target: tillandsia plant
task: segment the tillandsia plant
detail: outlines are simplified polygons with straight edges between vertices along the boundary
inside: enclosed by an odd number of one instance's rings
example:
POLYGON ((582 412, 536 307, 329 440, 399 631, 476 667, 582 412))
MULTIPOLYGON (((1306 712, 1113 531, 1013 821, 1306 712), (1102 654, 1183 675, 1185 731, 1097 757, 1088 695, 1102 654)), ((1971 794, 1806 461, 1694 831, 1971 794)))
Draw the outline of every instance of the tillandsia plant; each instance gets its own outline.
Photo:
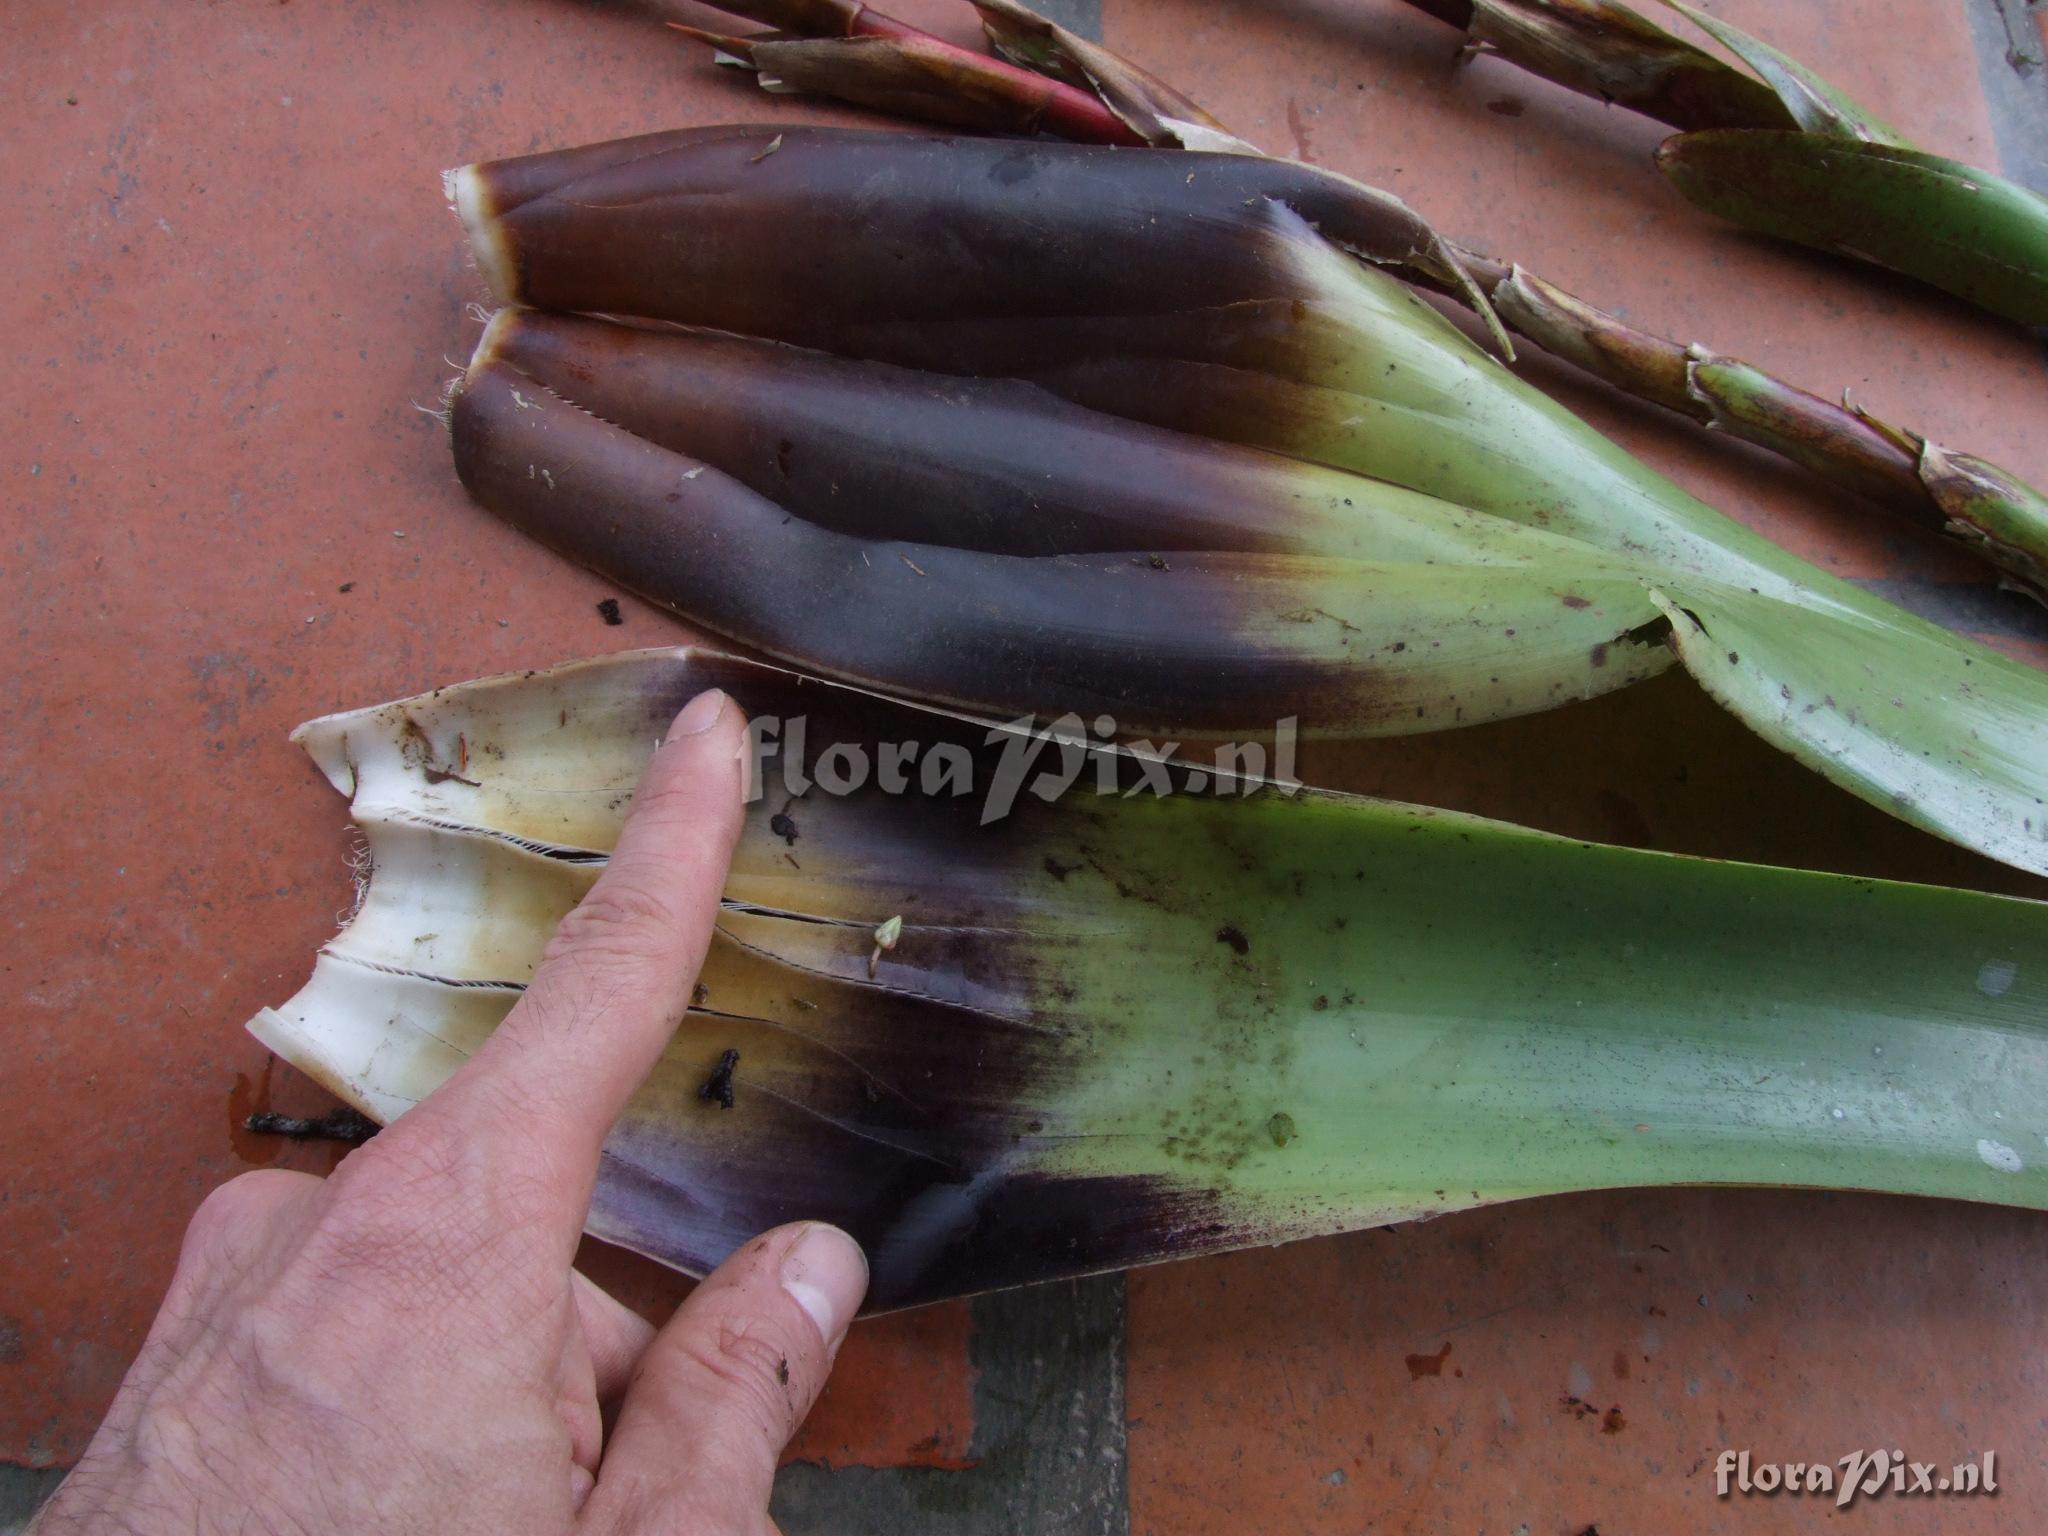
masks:
POLYGON ((511 1008, 556 924, 594 880, 654 742, 685 698, 723 687, 756 722, 756 788, 694 1007, 606 1143, 589 1230, 695 1274, 768 1225, 802 1216, 839 1222, 871 1256, 871 1309, 1426 1216, 1482 1204, 1581 1189, 1701 1183, 1855 1188, 2048 1207, 2048 904, 1595 846, 1467 816, 1313 791, 1287 795, 1237 774, 1044 741, 704 651, 665 649, 488 680, 308 723, 295 736, 351 804, 371 854, 360 904, 295 997, 250 1022, 262 1042, 380 1121, 402 1114, 451 1072, 511 1008))
POLYGON ((1655 163, 1682 195, 1710 212, 1768 234, 1872 263, 1914 277, 2024 325, 2048 325, 2048 199, 1984 169, 1923 151, 1823 78, 1756 37, 1680 0, 1662 1, 1703 29, 1752 71, 1749 75, 1665 31, 1617 0, 1410 0, 1411 4, 1465 30, 1472 45, 1584 94, 1628 107, 1683 130, 1659 147, 1655 163))
POLYGON ((1892 814, 2026 870, 2048 871, 2048 677, 1825 575, 1683 493, 1496 363, 1390 272, 1467 285, 1458 255, 1396 199, 1292 163, 1251 156, 753 126, 691 130, 460 169, 449 188, 497 297, 506 304, 641 318, 637 326, 509 312, 489 328, 450 404, 456 467, 479 501, 555 547, 706 626, 812 670, 1000 718, 1105 712, 1130 731, 1251 736, 1294 716, 1306 733, 1361 735, 1431 730, 1550 707, 1679 663, 1764 738, 1892 814))
MULTIPOLYGON (((1779 454, 1840 487, 1951 537, 1999 570, 2003 584, 2048 603, 2048 497, 1997 464, 1949 449, 1846 403, 1836 404, 1740 360, 1645 331, 1510 262, 1455 244, 1455 255, 1504 327, 1617 387, 1714 430, 1779 454)), ((1259 153, 1190 99, 1123 58, 1011 0, 974 0, 998 59, 973 53, 855 3, 792 6, 757 2, 723 7, 784 27, 816 29, 817 35, 734 39, 678 28, 716 46, 720 60, 749 68, 768 90, 821 94, 919 119, 995 132, 1052 134, 1082 142, 1259 153)), ((1675 119, 1704 125, 1774 107, 1766 87, 1652 27, 1614 22, 1614 37, 1632 39, 1634 66, 1607 77, 1615 100, 1661 105, 1675 119)), ((1562 44, 1585 26, 1585 14, 1545 11, 1550 57, 1577 57, 1562 44)), ((1417 272, 1408 277, 1469 304, 1473 289, 1417 272)), ((1526 35, 1495 19, 1485 25, 1512 42, 1526 35)))

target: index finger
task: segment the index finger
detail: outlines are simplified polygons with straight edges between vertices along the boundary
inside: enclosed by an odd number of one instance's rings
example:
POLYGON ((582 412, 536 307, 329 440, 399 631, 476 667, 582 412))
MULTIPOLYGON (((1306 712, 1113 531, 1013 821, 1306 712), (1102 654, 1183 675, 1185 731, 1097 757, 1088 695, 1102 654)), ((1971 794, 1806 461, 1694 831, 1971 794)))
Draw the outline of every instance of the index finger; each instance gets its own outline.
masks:
POLYGON ((539 1185, 566 1240, 572 1241, 584 1222, 602 1142, 632 1094, 646 1078, 684 1015, 704 959, 745 806, 745 717, 727 694, 711 689, 686 704, 644 772, 608 866, 554 935, 524 995, 470 1060, 398 1124, 418 1134, 455 1136, 467 1147, 466 1167, 518 1170, 522 1185, 539 1185))

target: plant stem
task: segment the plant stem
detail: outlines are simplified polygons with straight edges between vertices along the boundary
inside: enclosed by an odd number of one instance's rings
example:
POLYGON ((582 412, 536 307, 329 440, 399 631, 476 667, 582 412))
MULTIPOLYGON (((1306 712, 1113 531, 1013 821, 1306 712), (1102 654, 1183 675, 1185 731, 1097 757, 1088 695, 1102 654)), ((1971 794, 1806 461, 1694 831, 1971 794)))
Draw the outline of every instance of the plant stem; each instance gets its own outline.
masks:
POLYGON ((1410 0, 1408 4, 1466 33, 1469 49, 1496 53, 1525 70, 1584 95, 1624 107, 1686 131, 1716 128, 1792 128, 1795 122, 1769 87, 1608 0, 1410 0))
MULTIPOLYGON (((993 126, 991 116, 1014 132, 1044 131, 1070 140, 1138 147, 1147 142, 1091 92, 958 45, 850 0, 720 0, 714 8, 812 39, 866 40, 902 45, 848 53, 840 62, 846 88, 832 92, 858 104, 935 119, 934 103, 948 99, 973 103, 972 112, 954 126, 993 126)), ((673 22, 670 26, 700 40, 728 47, 751 64, 757 53, 773 58, 772 50, 802 50, 805 45, 774 38, 722 39, 673 22)))
MULTIPOLYGON (((1454 243, 1453 248, 1509 330, 1628 393, 1685 415, 1705 426, 1777 453, 1835 485, 1892 508, 1927 528, 1954 536, 2003 572, 2009 584, 2048 604, 2048 501, 2018 478, 1981 461, 1968 459, 1967 485, 1957 478, 1951 456, 1910 432, 1853 407, 1832 403, 1749 364, 1643 331, 1514 265, 1454 243)), ((1465 301, 1451 285, 1422 279, 1438 292, 1465 301)))

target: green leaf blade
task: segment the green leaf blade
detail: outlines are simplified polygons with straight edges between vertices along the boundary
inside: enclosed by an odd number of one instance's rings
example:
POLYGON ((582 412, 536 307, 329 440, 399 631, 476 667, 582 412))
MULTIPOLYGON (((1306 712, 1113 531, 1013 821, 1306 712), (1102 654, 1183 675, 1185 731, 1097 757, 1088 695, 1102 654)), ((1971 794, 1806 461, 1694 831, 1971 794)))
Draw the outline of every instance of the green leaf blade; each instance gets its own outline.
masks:
POLYGON ((1824 78, 1777 49, 1737 27, 1681 0, 1662 0, 1733 52, 1768 84, 1801 128, 1813 134, 1912 148, 1911 142, 1824 78))
POLYGON ((1873 605, 1791 604, 1737 588, 1673 585, 1665 606, 1673 621, 1672 637, 1685 666, 1710 694, 1765 738, 1824 776, 1897 817, 2024 869, 2048 874, 2048 794, 2040 780, 2048 758, 2048 717, 2039 706, 2040 672, 1912 617, 1873 605))
POLYGON ((1676 136, 1659 148, 1656 163, 1681 194, 1709 212, 1763 233, 1869 261, 1923 281, 2026 325, 2048 324, 2048 202, 2025 188, 1976 167, 1910 149, 1759 130, 1722 130, 1676 136))
MULTIPOLYGON (((983 825, 979 800, 863 786, 846 795, 770 793, 750 808, 727 912, 697 1005, 608 1144, 591 1229, 695 1273, 774 1222, 820 1216, 854 1230, 874 1262, 876 1308, 1573 1189, 1688 1182, 1874 1189, 2048 1208, 2048 905, 2011 899, 1598 847, 1459 815, 1334 795, 1096 795, 1091 770, 1064 796, 1019 795, 1012 815, 983 825), (732 1111, 698 1095, 710 1067, 737 1048, 732 1111), (875 928, 900 917, 895 947, 875 955, 875 928)), ((561 898, 515 899, 560 887, 563 861, 506 842, 565 793, 593 810, 592 841, 608 847, 652 738, 639 726, 700 686, 725 686, 751 715, 786 724, 801 713, 836 741, 954 743, 988 768, 1006 749, 973 725, 702 652, 647 652, 450 690, 313 724, 304 735, 326 763, 359 760, 358 815, 437 820, 441 837, 483 844, 489 868, 434 882, 396 862, 376 866, 383 912, 432 924, 438 954, 540 955, 561 898), (466 785, 437 778, 417 734, 488 744, 466 785), (572 729, 557 720, 564 697, 584 703, 572 729)), ((362 1106, 388 1116, 432 1089, 517 993, 334 954, 300 996, 254 1022, 260 1037, 362 1106)), ((769 755, 764 782, 784 786, 787 764, 769 755)))

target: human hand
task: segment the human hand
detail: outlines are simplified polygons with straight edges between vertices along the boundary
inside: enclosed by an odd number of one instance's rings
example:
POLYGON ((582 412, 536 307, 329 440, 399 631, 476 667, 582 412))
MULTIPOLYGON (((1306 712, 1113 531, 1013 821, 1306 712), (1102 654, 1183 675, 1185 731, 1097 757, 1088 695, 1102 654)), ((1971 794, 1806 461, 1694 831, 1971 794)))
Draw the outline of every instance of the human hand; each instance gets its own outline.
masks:
POLYGON ((706 950, 743 812, 745 721, 729 698, 712 690, 689 703, 647 769, 609 867, 555 935, 527 991, 482 1049, 434 1094, 342 1162, 329 1179, 280 1170, 248 1173, 213 1191, 191 1222, 167 1297, 108 1415, 76 1468, 31 1529, 40 1536, 96 1532, 494 1533, 764 1533, 776 1459, 817 1396, 867 1282, 866 1264, 851 1238, 822 1223, 782 1227, 745 1246, 698 1287, 659 1334, 572 1268, 605 1134, 682 1019, 706 950))

